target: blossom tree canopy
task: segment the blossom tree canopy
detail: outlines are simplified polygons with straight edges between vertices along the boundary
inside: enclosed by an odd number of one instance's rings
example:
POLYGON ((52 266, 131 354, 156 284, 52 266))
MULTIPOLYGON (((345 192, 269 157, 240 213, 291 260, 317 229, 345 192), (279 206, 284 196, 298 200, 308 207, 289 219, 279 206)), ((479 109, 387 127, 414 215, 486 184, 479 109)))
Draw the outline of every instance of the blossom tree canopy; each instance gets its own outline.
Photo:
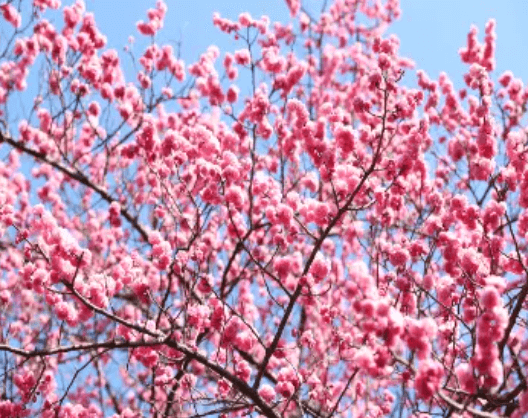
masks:
POLYGON ((399 39, 385 31, 400 14, 398 0, 338 0, 321 2, 322 10, 306 10, 300 0, 286 0, 292 22, 280 23, 242 13, 235 21, 215 13, 214 27, 237 44, 235 51, 221 51, 213 45, 191 62, 184 62, 170 43, 160 42, 168 6, 160 0, 131 29, 143 45, 121 53, 112 49, 82 0, 63 6, 59 0, 0 0, 0 417, 87 418, 245 417, 290 418, 387 417, 520 418, 528 414, 528 301, 528 148, 526 120, 528 89, 513 73, 495 74, 495 21, 489 20, 482 37, 473 26, 458 54, 465 66, 463 89, 456 88, 446 73, 432 80, 409 59, 398 55, 399 39), (20 110, 20 94, 33 94, 20 110))

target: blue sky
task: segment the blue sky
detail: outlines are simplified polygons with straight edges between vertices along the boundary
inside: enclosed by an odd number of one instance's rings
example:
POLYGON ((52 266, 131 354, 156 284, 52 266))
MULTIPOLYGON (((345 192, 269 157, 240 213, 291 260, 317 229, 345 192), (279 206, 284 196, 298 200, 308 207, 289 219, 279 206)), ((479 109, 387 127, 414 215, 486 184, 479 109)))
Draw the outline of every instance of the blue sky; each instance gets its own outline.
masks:
MULTIPOLYGON (((508 69, 524 80, 528 80, 528 26, 525 19, 528 14, 528 2, 521 0, 401 0, 402 16, 388 31, 397 34, 401 40, 401 54, 415 60, 418 68, 422 68, 432 77, 436 78, 441 71, 447 72, 459 88, 466 66, 459 61, 458 49, 465 45, 467 34, 472 23, 477 25, 482 40, 485 22, 492 17, 497 20, 497 75, 508 69)), ((212 26, 212 13, 218 10, 223 16, 235 19, 242 11, 247 11, 257 18, 266 13, 273 21, 288 21, 289 15, 284 0, 166 0, 169 9, 164 30, 161 34, 160 41, 182 41, 182 57, 190 62, 211 44, 217 44, 223 52, 243 47, 232 43, 230 37, 221 33, 212 26)), ((129 35, 135 32, 135 22, 146 18, 145 9, 154 6, 156 0, 86 0, 87 8, 95 13, 101 30, 106 34, 112 47, 119 48, 126 44, 129 35)), ((308 9, 314 10, 322 4, 322 0, 302 0, 308 9)))

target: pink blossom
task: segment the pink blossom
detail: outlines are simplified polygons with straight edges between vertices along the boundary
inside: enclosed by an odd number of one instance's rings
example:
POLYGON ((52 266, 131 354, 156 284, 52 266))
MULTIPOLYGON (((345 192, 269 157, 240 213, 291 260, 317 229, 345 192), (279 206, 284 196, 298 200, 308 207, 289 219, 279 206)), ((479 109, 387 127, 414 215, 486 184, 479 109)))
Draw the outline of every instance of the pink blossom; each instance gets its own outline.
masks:
POLYGON ((235 52, 234 57, 235 62, 240 65, 249 65, 251 59, 249 51, 247 49, 243 49, 235 52))
POLYGON ((243 381, 248 382, 251 374, 251 369, 248 364, 247 362, 242 360, 243 361, 238 361, 235 365, 236 376, 240 378, 243 381))
POLYGON ((375 365, 373 355, 370 349, 366 347, 362 347, 356 354, 354 358, 357 363, 358 367, 359 367, 364 370, 367 371, 375 365))
POLYGON ((0 10, 4 19, 11 24, 16 28, 19 28, 21 25, 21 17, 19 13, 15 7, 11 4, 4 4, 0 5, 0 10))
POLYGON ((329 269, 328 262, 321 257, 316 257, 311 266, 310 271, 315 278, 319 281, 326 277, 329 271, 329 269))
POLYGON ((427 400, 433 397, 440 389, 444 375, 444 370, 441 364, 432 360, 425 360, 420 363, 415 379, 414 386, 418 397, 427 400))
POLYGON ((288 7, 290 11, 291 16, 294 17, 298 14, 301 7, 301 2, 298 0, 285 0, 288 7))
POLYGON ((0 9, 8 34, 0 67, 0 322, 7 393, 0 403, 0 417, 135 418, 157 411, 172 416, 200 413, 224 414, 216 406, 235 406, 248 399, 255 405, 225 414, 296 417, 305 414, 385 417, 398 410, 404 416, 451 410, 454 415, 485 413, 519 418, 528 412, 528 398, 523 382, 528 340, 525 332, 528 219, 528 201, 527 88, 521 77, 509 71, 496 75, 496 21, 488 21, 481 40, 476 26, 470 28, 461 51, 463 89, 456 85, 457 75, 417 70, 417 85, 405 74, 415 63, 400 54, 400 42, 390 25, 401 13, 398 0, 368 1, 331 0, 321 12, 298 0, 285 1, 292 18, 288 23, 242 13, 233 21, 214 13, 213 25, 237 44, 235 51, 212 45, 186 63, 164 29, 167 10, 166 2, 158 1, 137 24, 137 32, 148 37, 143 43, 130 37, 123 51, 113 49, 82 0, 61 8, 59 0, 35 0, 22 8, 23 2, 4 0, 0 9), (26 90, 27 106, 17 106, 16 92, 26 90))
POLYGON ((406 264, 407 263, 409 259, 409 255, 407 251, 399 246, 394 246, 390 254, 389 258, 391 262, 394 266, 402 266, 406 264))
POLYGON ((341 127, 337 129, 335 134, 337 143, 340 148, 345 156, 349 154, 354 150, 355 144, 355 139, 353 131, 350 127, 341 127))
POLYGON ((500 298, 499 294, 495 288, 490 286, 488 286, 482 291, 481 298, 481 302, 484 307, 484 308, 491 309, 496 308, 494 307, 499 306, 500 302, 500 298))
POLYGON ((227 100, 231 103, 237 102, 239 93, 239 88, 236 86, 232 86, 228 89, 227 94, 227 100))
POLYGON ((294 394, 295 390, 295 388, 292 383, 286 381, 282 381, 277 384, 275 388, 276 392, 283 396, 285 398, 289 398, 294 394))
POLYGON ((474 376, 472 368, 467 364, 461 364, 456 367, 455 372, 460 383, 462 389, 470 393, 475 393, 477 386, 477 381, 474 376))
POLYGON ((265 384, 259 389, 258 393, 266 403, 272 403, 275 399, 276 394, 274 389, 269 385, 265 384))

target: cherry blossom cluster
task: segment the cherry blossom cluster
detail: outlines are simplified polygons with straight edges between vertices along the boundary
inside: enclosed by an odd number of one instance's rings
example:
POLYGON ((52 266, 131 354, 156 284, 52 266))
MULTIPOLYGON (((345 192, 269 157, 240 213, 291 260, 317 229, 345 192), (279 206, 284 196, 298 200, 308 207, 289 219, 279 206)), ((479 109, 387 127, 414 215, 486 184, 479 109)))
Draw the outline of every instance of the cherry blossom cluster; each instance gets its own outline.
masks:
POLYGON ((0 166, 0 344, 4 377, 0 417, 103 418, 238 416, 331 418, 372 416, 520 418, 528 412, 528 337, 526 333, 528 216, 528 173, 525 118, 528 89, 510 70, 495 77, 496 23, 488 21, 482 42, 473 26, 459 55, 466 68, 460 87, 443 72, 434 80, 399 53, 400 40, 386 30, 400 14, 399 1, 335 0, 318 10, 299 0, 284 1, 292 22, 280 23, 242 13, 233 20, 215 13, 211 24, 235 43, 230 52, 212 45, 190 62, 183 62, 170 44, 162 42, 167 5, 160 0, 133 29, 140 38, 121 53, 111 48, 83 0, 62 6, 58 0, 25 0, 0 3, 0 17, 10 35, 0 43, 0 166), (47 74, 32 104, 13 119, 20 92, 32 91, 31 76, 39 67, 47 74))

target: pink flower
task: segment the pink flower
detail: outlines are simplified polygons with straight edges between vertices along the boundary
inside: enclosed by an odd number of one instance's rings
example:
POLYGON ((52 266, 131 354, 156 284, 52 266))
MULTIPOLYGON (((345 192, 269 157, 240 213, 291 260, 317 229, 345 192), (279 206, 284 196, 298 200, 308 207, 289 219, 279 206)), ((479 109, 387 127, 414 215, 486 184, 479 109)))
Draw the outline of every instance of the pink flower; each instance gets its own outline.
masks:
POLYGON ((272 403, 275 399, 276 395, 275 391, 270 385, 266 384, 265 384, 259 389, 258 393, 266 403, 272 403))
POLYGON ((251 58, 249 51, 247 49, 243 49, 235 52, 234 57, 235 62, 240 65, 249 65, 251 58))
POLYGON ((461 364, 456 367, 455 372, 460 383, 462 389, 470 393, 474 393, 477 388, 477 381, 474 377, 472 367, 468 364, 461 364))
POLYGON ((55 10, 59 8, 61 4, 60 0, 33 0, 33 5, 38 8, 43 12, 46 8, 55 9, 55 10))
POLYGON ((363 370, 367 371, 373 367, 375 366, 373 353, 370 349, 366 347, 363 347, 355 354, 354 359, 359 368, 363 369, 363 370))
POLYGON ((10 23, 16 28, 19 28, 21 25, 21 17, 16 8, 11 4, 4 4, 0 5, 0 10, 2 13, 3 18, 10 23))
POLYGON ((295 388, 292 383, 291 383, 287 381, 282 381, 277 384, 275 388, 277 392, 285 398, 289 398, 294 394, 295 390, 295 388))
POLYGON ((235 185, 231 185, 228 189, 225 194, 225 197, 226 203, 232 204, 234 208, 238 210, 241 210, 243 206, 245 200, 244 193, 240 187, 235 185))
POLYGON ((239 93, 239 88, 236 86, 230 86, 227 92, 227 100, 231 103, 237 102, 239 93))
POLYGON ((237 377, 246 382, 248 382, 250 378, 251 374, 251 369, 246 361, 242 360, 241 360, 235 363, 235 373, 237 377))
POLYGON ((162 0, 158 0, 155 9, 148 9, 147 14, 149 21, 147 22, 141 21, 137 23, 137 29, 142 35, 151 36, 155 35, 163 26, 163 21, 167 10, 167 6, 162 0))
POLYGON ((329 266, 327 260, 323 259, 322 257, 318 255, 314 260, 310 268, 310 271, 317 281, 321 280, 327 276, 329 272, 329 266))
POLYGON ((355 137, 352 128, 348 126, 344 127, 341 127, 336 130, 335 134, 336 142, 338 146, 342 151, 345 156, 347 156, 354 150, 355 144, 355 137))
POLYGON ((395 266, 404 266, 409 260, 410 259, 408 251, 402 248, 398 245, 395 245, 392 249, 390 253, 389 258, 390 262, 395 266))
POLYGON ((249 27, 252 23, 253 21, 250 14, 248 13, 242 13, 241 15, 240 13, 238 20, 241 26, 244 27, 249 27))
POLYGON ((487 286, 482 292, 480 297, 483 307, 487 309, 492 309, 500 305, 500 296, 496 288, 491 286, 487 286))
POLYGON ((508 87, 509 84, 513 78, 513 74, 510 70, 506 71, 500 76, 498 80, 500 84, 504 87, 508 87))
POLYGON ((245 352, 249 352, 252 348, 254 344, 255 341, 253 336, 252 336, 250 332, 246 331, 239 333, 236 338, 236 344, 239 349, 245 352))
POLYGON ((434 396, 434 394, 438 392, 441 386, 442 380, 444 376, 444 370, 441 364, 432 360, 425 360, 420 363, 416 376, 414 386, 418 397, 425 400, 428 400, 434 396))
POLYGON ((299 0, 285 0, 288 7, 289 8, 291 17, 295 17, 299 13, 301 6, 301 1, 299 0))
POLYGON ((291 263, 289 258, 279 258, 275 260, 274 264, 274 268, 278 275, 281 280, 285 280, 289 273, 291 268, 291 263))

